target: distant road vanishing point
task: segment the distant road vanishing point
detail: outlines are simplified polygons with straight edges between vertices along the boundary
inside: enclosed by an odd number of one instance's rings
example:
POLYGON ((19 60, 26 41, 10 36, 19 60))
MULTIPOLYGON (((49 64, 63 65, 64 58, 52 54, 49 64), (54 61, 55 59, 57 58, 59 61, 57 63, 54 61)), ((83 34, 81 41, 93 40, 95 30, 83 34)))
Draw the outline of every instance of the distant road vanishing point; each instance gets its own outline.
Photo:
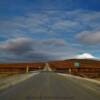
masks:
POLYGON ((43 71, 52 71, 52 70, 49 65, 50 64, 46 63, 45 64, 43 71))

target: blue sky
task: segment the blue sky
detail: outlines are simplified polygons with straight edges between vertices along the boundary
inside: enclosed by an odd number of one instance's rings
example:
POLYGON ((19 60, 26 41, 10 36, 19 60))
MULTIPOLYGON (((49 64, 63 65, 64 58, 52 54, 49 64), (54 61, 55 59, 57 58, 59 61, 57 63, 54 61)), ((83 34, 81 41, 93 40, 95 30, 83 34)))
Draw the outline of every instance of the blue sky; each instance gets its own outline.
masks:
POLYGON ((88 53, 98 58, 100 58, 100 0, 0 0, 0 62, 14 62, 33 61, 37 61, 56 60, 72 58, 79 54, 84 53, 88 53))

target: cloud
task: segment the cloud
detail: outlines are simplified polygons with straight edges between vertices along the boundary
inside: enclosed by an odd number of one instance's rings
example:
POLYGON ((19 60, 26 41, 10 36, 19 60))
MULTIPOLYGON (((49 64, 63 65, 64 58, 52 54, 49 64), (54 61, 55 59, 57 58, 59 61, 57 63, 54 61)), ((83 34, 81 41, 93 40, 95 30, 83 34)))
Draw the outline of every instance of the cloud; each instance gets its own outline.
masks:
POLYGON ((69 57, 72 53, 73 55, 73 49, 67 45, 66 41, 65 41, 62 39, 55 39, 53 38, 45 40, 35 40, 31 38, 22 37, 18 38, 9 39, 0 43, 0 51, 1 53, 0 58, 3 58, 0 61, 0 62, 4 62, 2 61, 5 60, 5 62, 12 62, 10 61, 14 62, 33 61, 45 61, 50 60, 65 59, 69 54, 69 57))
POLYGON ((8 40, 1 44, 0 47, 1 50, 7 52, 13 53, 17 55, 18 54, 20 54, 18 55, 26 53, 33 48, 31 47, 32 43, 32 40, 28 38, 17 38, 15 39, 8 40))
POLYGON ((56 31, 61 31, 70 32, 76 29, 77 26, 80 26, 80 23, 75 21, 69 20, 61 20, 57 22, 56 22, 52 25, 52 29, 56 31))
POLYGON ((76 37, 80 42, 81 40, 81 43, 89 44, 93 45, 98 44, 100 43, 100 31, 95 32, 89 31, 84 31, 86 32, 79 33, 76 37))
POLYGON ((71 32, 77 32, 86 30, 90 29, 95 30, 99 29, 100 21, 100 12, 92 11, 74 10, 70 11, 48 11, 34 12, 28 13, 23 16, 17 16, 10 19, 11 18, 4 20, 0 20, 0 35, 7 37, 16 37, 27 36, 31 37, 33 35, 40 35, 40 34, 48 36, 48 35, 52 35, 52 37, 55 33, 56 35, 71 32))
POLYGON ((36 48, 40 48, 40 45, 43 50, 44 46, 46 47, 44 48, 53 47, 62 47, 67 46, 67 44, 64 40, 60 39, 56 39, 52 38, 54 39, 40 40, 34 40, 30 38, 19 37, 19 38, 10 39, 5 41, 0 44, 0 50, 10 52, 17 54, 23 54, 27 52, 35 49, 36 48))
POLYGON ((56 46, 61 47, 59 46, 63 47, 66 47, 67 46, 67 42, 66 44, 65 40, 61 39, 47 39, 49 40, 44 40, 43 39, 42 44, 49 46, 53 46, 58 47, 56 46))
POLYGON ((71 57, 76 54, 76 53, 81 51, 82 48, 83 50, 88 49, 86 47, 83 49, 82 45, 80 44, 98 44, 100 39, 99 40, 100 34, 99 36, 100 26, 100 12, 93 11, 73 10, 71 11, 47 11, 35 12, 27 13, 23 16, 18 16, 9 18, 4 20, 0 20, 0 50, 1 54, 0 57, 7 60, 22 61, 38 60, 53 59, 62 59, 71 57), (79 40, 79 44, 78 45, 77 40, 79 40), (78 48, 77 50, 76 48, 76 44, 78 48), (72 45, 75 44, 74 46, 72 45), (80 49, 79 47, 80 45, 80 49))

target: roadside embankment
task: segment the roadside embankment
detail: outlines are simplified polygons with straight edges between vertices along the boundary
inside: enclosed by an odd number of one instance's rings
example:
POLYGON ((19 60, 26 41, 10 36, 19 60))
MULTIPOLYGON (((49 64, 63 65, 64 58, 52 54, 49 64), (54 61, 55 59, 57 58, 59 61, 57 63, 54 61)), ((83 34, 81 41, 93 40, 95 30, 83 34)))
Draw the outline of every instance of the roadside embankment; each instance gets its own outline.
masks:
POLYGON ((73 82, 82 86, 93 91, 95 91, 95 92, 100 94, 100 81, 94 80, 95 79, 84 78, 72 75, 67 74, 63 74, 59 73, 58 74, 63 76, 69 79, 73 82))
POLYGON ((0 91, 4 89, 17 84, 18 83, 23 82, 23 81, 28 79, 35 75, 39 74, 39 71, 36 71, 32 72, 23 74, 19 74, 11 76, 7 78, 8 77, 0 79, 0 91))

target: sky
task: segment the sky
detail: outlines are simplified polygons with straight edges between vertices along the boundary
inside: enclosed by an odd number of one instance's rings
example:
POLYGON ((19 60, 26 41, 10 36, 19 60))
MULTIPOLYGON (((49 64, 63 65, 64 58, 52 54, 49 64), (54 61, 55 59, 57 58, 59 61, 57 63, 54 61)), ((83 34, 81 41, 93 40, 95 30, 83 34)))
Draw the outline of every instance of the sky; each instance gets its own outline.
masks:
POLYGON ((69 59, 74 57, 77 55, 87 53, 92 55, 100 59, 100 0, 0 0, 0 63, 17 62, 36 62, 40 61, 57 60, 69 59))

